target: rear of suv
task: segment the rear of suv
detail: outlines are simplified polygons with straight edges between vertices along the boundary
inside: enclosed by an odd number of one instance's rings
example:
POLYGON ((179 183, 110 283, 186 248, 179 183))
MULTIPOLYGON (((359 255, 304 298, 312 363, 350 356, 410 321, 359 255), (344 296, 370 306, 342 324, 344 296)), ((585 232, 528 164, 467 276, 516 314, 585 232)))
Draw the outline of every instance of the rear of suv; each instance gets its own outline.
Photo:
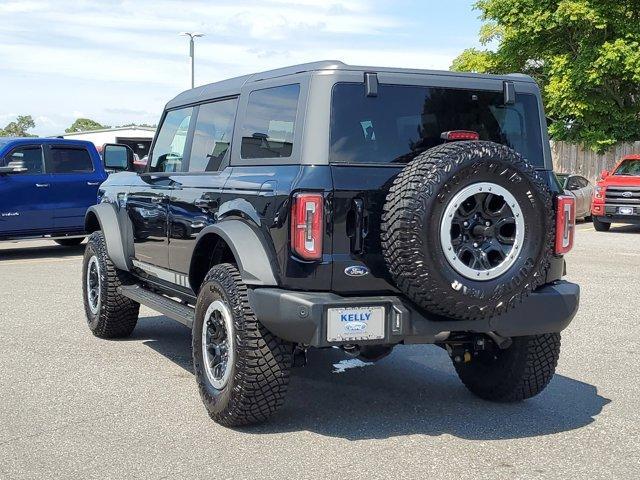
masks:
POLYGON ((495 401, 519 401, 539 393, 552 378, 560 350, 560 332, 570 323, 578 308, 579 286, 562 280, 565 270, 564 254, 572 247, 575 216, 574 199, 562 195, 553 174, 539 87, 527 76, 495 76, 351 66, 331 61, 296 66, 220 82, 184 92, 167 104, 144 173, 115 173, 100 187, 101 202, 87 214, 86 229, 93 232, 86 250, 83 274, 85 308, 90 329, 101 338, 127 337, 134 329, 142 303, 192 328, 194 369, 203 402, 212 418, 223 425, 243 425, 267 419, 283 403, 292 364, 303 364, 308 348, 340 347, 350 355, 375 362, 402 344, 436 344, 447 350, 463 383, 478 396, 495 401))

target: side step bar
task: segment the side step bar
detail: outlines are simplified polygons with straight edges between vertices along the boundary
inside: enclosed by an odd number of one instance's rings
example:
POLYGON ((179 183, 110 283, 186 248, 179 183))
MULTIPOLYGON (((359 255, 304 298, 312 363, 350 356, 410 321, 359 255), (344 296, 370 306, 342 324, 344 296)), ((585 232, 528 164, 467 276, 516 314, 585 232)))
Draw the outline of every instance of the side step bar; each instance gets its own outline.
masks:
POLYGON ((122 286, 118 289, 121 294, 166 316, 181 323, 191 329, 195 318, 195 309, 170 298, 157 294, 138 285, 131 286, 122 286))

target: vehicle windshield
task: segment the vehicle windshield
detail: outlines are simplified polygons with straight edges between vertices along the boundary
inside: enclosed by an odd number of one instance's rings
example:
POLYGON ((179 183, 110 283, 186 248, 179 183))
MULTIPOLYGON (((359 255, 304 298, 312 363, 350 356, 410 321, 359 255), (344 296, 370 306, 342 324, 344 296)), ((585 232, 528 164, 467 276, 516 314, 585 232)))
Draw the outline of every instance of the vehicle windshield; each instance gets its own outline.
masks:
POLYGON ((620 164, 620 166, 615 170, 614 175, 631 176, 640 176, 640 159, 635 159, 633 160, 626 160, 620 164))
POLYGON ((443 143, 442 134, 449 131, 464 130, 477 133, 480 139, 507 145, 516 150, 537 167, 544 167, 544 160, 539 110, 536 95, 517 94, 515 105, 504 105, 504 92, 463 90, 459 89, 380 84, 377 97, 367 97, 363 83, 340 83, 333 88, 331 119, 331 162, 354 163, 406 163, 421 152, 443 143))

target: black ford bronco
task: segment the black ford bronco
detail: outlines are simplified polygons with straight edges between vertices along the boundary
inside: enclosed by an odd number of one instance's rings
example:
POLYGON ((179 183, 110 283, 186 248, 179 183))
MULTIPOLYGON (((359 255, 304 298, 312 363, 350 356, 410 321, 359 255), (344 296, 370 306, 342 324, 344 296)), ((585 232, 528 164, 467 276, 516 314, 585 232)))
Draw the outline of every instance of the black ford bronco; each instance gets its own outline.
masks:
MULTIPOLYGON (((370 361, 381 359, 399 344, 435 344, 447 350, 463 383, 480 398, 504 402, 524 400, 542 391, 553 376, 560 350, 560 332, 570 323, 579 305, 579 286, 562 280, 565 270, 563 255, 572 247, 575 216, 573 200, 562 195, 553 174, 545 120, 538 85, 523 75, 495 76, 351 66, 333 60, 250 75, 188 90, 167 103, 144 173, 115 173, 100 187, 100 203, 87 213, 86 228, 91 234, 84 257, 83 280, 85 309, 90 330, 100 338, 125 337, 133 332, 141 303, 191 328, 194 369, 201 396, 211 418, 230 427, 265 420, 283 403, 291 367, 305 362, 307 348, 339 347, 349 354, 370 361)), ((103 159, 109 167, 127 170, 132 161, 126 147, 106 146, 103 159)))

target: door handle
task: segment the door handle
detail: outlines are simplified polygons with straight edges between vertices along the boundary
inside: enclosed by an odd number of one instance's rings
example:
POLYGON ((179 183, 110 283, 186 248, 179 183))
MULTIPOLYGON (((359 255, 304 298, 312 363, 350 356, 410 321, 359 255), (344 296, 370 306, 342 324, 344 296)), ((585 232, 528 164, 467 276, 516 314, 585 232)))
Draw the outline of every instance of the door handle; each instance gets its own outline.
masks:
POLYGON ((43 184, 37 183, 34 185, 38 188, 47 188, 51 185, 50 184, 46 183, 43 184))
POLYGON ((100 185, 100 182, 92 182, 88 181, 85 183, 89 186, 96 186, 100 185))
POLYGON ((364 201, 358 198, 353 200, 354 221, 353 230, 351 241, 351 250, 355 253, 363 253, 364 238, 366 235, 365 229, 364 208, 364 201))
POLYGON ((216 200, 209 198, 200 198, 195 200, 194 205, 198 208, 207 210, 208 209, 212 209, 217 207, 218 203, 216 200))

